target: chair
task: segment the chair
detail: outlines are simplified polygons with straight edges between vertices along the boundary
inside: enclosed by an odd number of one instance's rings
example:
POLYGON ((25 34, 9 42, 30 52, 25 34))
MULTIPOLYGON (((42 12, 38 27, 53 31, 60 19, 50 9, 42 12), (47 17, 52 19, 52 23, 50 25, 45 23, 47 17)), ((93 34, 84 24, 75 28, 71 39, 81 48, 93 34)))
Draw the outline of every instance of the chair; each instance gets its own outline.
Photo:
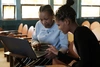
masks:
POLYGON ((33 26, 30 26, 28 30, 27 36, 23 38, 22 36, 23 39, 27 39, 29 42, 30 44, 32 37, 32 36, 34 32, 34 30, 35 30, 33 26))
POLYGON ((22 30, 22 35, 27 35, 28 30, 28 26, 29 25, 25 24, 22 30))
POLYGON ((19 25, 17 30, 7 30, 10 32, 14 34, 21 34, 22 32, 23 27, 23 23, 19 23, 21 24, 19 25))
POLYGON ((100 23, 98 21, 94 21, 90 26, 90 27, 91 30, 95 29, 95 28, 100 26, 100 23))
POLYGON ((73 41, 74 41, 74 35, 70 32, 68 32, 68 36, 69 46, 69 55, 76 58, 79 57, 77 53, 76 48, 73 41))
POLYGON ((73 34, 70 32, 68 32, 68 40, 69 42, 73 42, 74 38, 73 34))
POLYGON ((96 37, 99 42, 100 42, 100 27, 98 27, 92 30, 92 31, 96 37))
POLYGON ((29 41, 30 44, 31 42, 32 36, 34 32, 34 30, 35 30, 33 26, 30 26, 28 30, 28 28, 27 24, 25 24, 22 30, 22 34, 15 35, 11 34, 7 36, 14 37, 22 39, 25 39, 29 41))
POLYGON ((16 37, 26 37, 28 32, 28 26, 29 25, 25 24, 22 29, 21 34, 15 35, 13 36, 16 37))
POLYGON ((90 22, 86 20, 87 21, 84 21, 81 25, 81 26, 85 26, 89 28, 90 28, 90 22))
POLYGON ((4 28, 0 27, 0 31, 3 31, 3 29, 4 28))
POLYGON ((32 36, 34 32, 34 30, 35 30, 33 26, 30 26, 29 30, 28 31, 27 38, 32 38, 32 36))
MULTIPOLYGON (((68 39, 69 43, 68 50, 68 55, 72 56, 73 57, 78 58, 79 57, 77 53, 76 49, 73 42, 74 38, 73 34, 70 32, 68 32, 68 39)), ((53 58, 53 62, 54 66, 56 64, 60 65, 58 64, 62 65, 60 64, 65 65, 70 63, 66 62, 66 64, 62 62, 55 58, 54 60, 53 58)))
POLYGON ((21 22, 18 28, 18 33, 22 33, 23 26, 23 22, 22 24, 21 22))

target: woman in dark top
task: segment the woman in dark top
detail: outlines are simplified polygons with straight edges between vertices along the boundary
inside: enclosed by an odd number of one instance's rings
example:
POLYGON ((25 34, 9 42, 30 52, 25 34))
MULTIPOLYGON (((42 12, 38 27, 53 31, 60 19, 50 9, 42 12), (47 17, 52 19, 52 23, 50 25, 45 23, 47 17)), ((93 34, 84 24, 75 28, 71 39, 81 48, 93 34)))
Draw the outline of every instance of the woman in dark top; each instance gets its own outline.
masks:
MULTIPOLYGON (((47 55, 47 56, 45 56, 50 58, 50 55, 49 57, 48 55, 51 51, 60 61, 64 62, 73 60, 77 60, 76 62, 72 64, 72 67, 100 67, 100 46, 97 39, 90 29, 86 28, 88 27, 78 26, 78 24, 76 22, 76 13, 72 7, 70 6, 73 5, 74 2, 71 3, 71 2, 70 3, 69 5, 67 2, 67 4, 60 7, 56 13, 55 17, 57 25, 60 27, 58 28, 64 32, 62 33, 66 33, 65 34, 69 31, 73 33, 74 35, 74 43, 79 56, 81 57, 79 58, 77 58, 75 59, 71 57, 66 54, 61 53, 63 52, 57 51, 55 47, 51 45, 48 46, 51 47, 47 49, 48 54, 47 55)), ((74 0, 66 0, 68 1, 72 1, 74 0)))

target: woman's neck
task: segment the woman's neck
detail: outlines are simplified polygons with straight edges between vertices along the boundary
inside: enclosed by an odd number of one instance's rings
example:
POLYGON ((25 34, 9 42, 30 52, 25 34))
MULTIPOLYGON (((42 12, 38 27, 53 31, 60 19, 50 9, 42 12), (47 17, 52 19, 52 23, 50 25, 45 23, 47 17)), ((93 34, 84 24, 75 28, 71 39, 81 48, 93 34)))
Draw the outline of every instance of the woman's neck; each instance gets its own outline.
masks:
POLYGON ((76 23, 72 23, 70 26, 70 32, 74 33, 74 32, 78 26, 78 24, 76 23))

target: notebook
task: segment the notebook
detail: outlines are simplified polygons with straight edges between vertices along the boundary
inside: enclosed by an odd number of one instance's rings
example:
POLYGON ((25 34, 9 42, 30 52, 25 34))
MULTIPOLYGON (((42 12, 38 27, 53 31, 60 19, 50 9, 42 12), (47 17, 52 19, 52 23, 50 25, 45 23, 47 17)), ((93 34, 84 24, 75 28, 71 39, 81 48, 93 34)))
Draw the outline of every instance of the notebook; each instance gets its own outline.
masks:
POLYGON ((9 51, 15 54, 18 54, 24 56, 29 57, 33 59, 37 59, 38 57, 43 56, 46 54, 45 51, 46 50, 38 51, 34 51, 33 49, 27 40, 15 38, 3 36, 0 36, 0 38, 8 49, 9 51))

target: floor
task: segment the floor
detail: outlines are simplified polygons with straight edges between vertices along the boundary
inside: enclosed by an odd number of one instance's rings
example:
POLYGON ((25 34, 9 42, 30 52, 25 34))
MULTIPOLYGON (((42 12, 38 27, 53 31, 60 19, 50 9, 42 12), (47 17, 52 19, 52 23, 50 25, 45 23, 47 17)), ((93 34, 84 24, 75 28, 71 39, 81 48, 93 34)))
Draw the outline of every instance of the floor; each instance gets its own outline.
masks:
POLYGON ((3 48, 0 48, 0 67, 10 67, 9 61, 8 63, 5 56, 4 58, 4 52, 3 48))

